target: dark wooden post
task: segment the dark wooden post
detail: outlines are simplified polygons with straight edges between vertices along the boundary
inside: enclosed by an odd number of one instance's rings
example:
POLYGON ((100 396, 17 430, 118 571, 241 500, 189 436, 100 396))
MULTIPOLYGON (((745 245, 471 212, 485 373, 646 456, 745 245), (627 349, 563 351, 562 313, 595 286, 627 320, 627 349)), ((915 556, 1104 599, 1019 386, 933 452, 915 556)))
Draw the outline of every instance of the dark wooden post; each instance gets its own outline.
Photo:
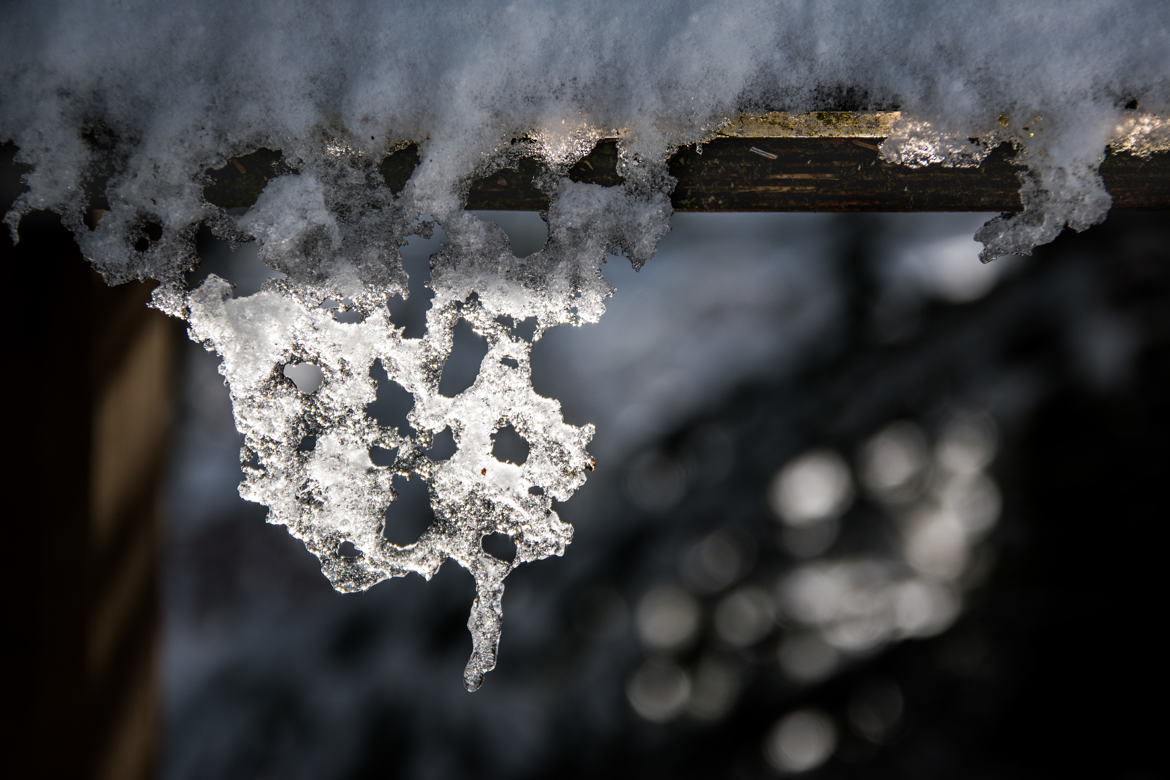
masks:
POLYGON ((0 237, 0 257, 6 277, 5 336, 11 345, 6 381, 9 456, 15 467, 8 481, 6 559, 5 704, 14 742, 7 763, 14 777, 152 778, 158 731, 158 529, 156 508, 169 421, 170 358, 178 324, 147 307, 148 285, 108 288, 80 256, 75 244, 53 215, 36 213, 23 220, 20 244, 14 247, 7 235, 0 237))

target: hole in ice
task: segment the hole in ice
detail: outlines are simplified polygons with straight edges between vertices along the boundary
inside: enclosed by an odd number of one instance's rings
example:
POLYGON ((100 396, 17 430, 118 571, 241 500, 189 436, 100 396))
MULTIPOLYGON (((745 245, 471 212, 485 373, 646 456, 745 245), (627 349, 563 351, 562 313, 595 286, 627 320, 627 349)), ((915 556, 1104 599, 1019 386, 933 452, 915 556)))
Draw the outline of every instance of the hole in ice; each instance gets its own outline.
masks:
POLYGON ((439 394, 449 397, 454 397, 471 386, 478 375, 482 361, 488 350, 488 346, 486 338, 476 333, 465 319, 460 318, 454 329, 452 350, 444 365, 439 385, 439 394))
POLYGON ((526 341, 531 341, 535 333, 537 325, 537 318, 534 316, 528 317, 518 321, 508 315, 500 315, 494 320, 499 324, 509 331, 510 335, 516 338, 526 341))
POLYGON ((397 449, 388 449, 376 446, 370 448, 369 454, 371 462, 380 467, 390 467, 395 463, 397 456, 397 449))
POLYGON ((310 434, 304 436, 299 443, 297 449, 298 452, 311 452, 315 449, 317 438, 315 435, 310 434))
POLYGON ((508 563, 512 563, 516 555, 516 545, 509 535, 497 532, 485 536, 482 541, 482 549, 489 554, 498 559, 508 563))
POLYGON ((344 559, 356 559, 360 554, 353 542, 348 540, 342 540, 338 546, 338 555, 344 559))
POLYGON ((296 170, 284 162, 281 150, 261 148, 246 155, 230 158, 222 167, 203 171, 208 181, 202 192, 207 202, 225 209, 246 209, 254 204, 268 180, 296 170))
POLYGON ((379 358, 371 367, 369 374, 376 382, 376 400, 365 407, 365 413, 381 426, 395 429, 403 436, 410 436, 415 433, 408 420, 408 415, 414 404, 414 398, 406 389, 389 378, 379 358))
POLYGON ((410 143, 386 156, 379 165, 379 170, 385 183, 395 195, 401 193, 420 160, 418 145, 410 143))
POLYGON ((322 304, 322 308, 330 310, 333 319, 338 322, 348 324, 361 322, 366 318, 359 310, 354 307, 353 301, 348 299, 341 302, 329 299, 322 304))
POLYGON ((512 252, 516 257, 523 258, 540 251, 546 244, 548 237, 548 227, 537 211, 495 211, 473 210, 470 212, 483 220, 495 224, 507 234, 512 252))
POLYGON ((528 493, 532 495, 544 495, 544 491, 542 487, 535 485, 529 487, 528 493))
POLYGON ((583 425, 595 419, 596 414, 595 407, 591 406, 587 395, 579 392, 577 380, 572 379, 572 367, 566 359, 566 355, 587 354, 591 342, 590 335, 569 324, 562 324, 549 329, 534 343, 529 360, 532 372, 531 377, 532 388, 538 395, 561 399, 562 415, 565 422, 574 425, 583 425))
POLYGON ((519 362, 513 358, 509 357, 501 358, 501 363, 506 366, 510 368, 519 368, 519 362))
POLYGON ((386 510, 383 531, 383 537, 392 544, 403 546, 415 543, 432 523, 434 519, 426 483, 420 479, 411 479, 401 476, 395 476, 392 484, 396 497, 386 510))
POLYGON ((446 460, 455 454, 457 448, 451 428, 448 426, 439 433, 434 436, 431 447, 427 450, 427 456, 433 461, 439 461, 446 460))
POLYGON ((324 376, 323 371, 316 365, 309 363, 286 363, 283 370, 283 375, 293 381, 299 391, 306 394, 310 394, 316 391, 321 386, 324 376))
POLYGON ((209 228, 201 227, 196 236, 196 251, 200 259, 198 266, 186 275, 188 289, 197 289, 209 275, 214 274, 230 282, 233 287, 233 297, 246 297, 258 292, 265 281, 275 278, 284 278, 285 274, 272 270, 260 259, 256 242, 250 242, 234 245, 229 241, 216 238, 209 228))
POLYGON ((408 277, 408 289, 405 297, 401 295, 391 296, 388 300, 391 321, 395 326, 404 328, 404 336, 408 338, 421 338, 426 330, 426 316, 434 294, 428 287, 430 276, 429 257, 441 246, 444 236, 443 230, 436 228, 429 237, 414 235, 410 236, 406 245, 400 251, 403 267, 408 277))
POLYGON ((493 442, 492 454, 499 461, 522 465, 527 459, 530 448, 528 441, 521 436, 513 425, 509 424, 497 430, 492 436, 493 442))
POLYGON ((152 244, 160 240, 162 236, 162 226, 159 222, 152 220, 148 220, 141 225, 138 229, 140 236, 135 240, 134 249, 139 252, 146 252, 152 244))
POLYGON ((537 319, 534 315, 518 322, 513 332, 514 335, 523 340, 527 341, 531 341, 535 334, 537 327, 537 319))

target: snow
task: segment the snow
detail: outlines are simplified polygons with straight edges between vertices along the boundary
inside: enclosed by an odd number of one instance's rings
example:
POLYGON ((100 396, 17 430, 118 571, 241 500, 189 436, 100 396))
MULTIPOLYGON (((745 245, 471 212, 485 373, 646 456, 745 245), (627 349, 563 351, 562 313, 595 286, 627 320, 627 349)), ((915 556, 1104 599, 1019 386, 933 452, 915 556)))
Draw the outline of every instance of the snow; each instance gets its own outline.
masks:
POLYGON ((1170 9, 1160 0, 950 4, 905 0, 857 5, 849 2, 515 3, 283 3, 273 7, 227 3, 93 3, 63 0, 7 8, 0 39, 0 139, 16 143, 27 189, 5 219, 13 232, 30 209, 54 209, 106 280, 157 279, 154 306, 189 321, 192 337, 219 353, 244 444, 242 497, 269 506, 269 519, 305 542, 337 589, 351 592, 409 572, 429 577, 449 558, 473 573, 478 591, 469 622, 474 647, 464 680, 473 690, 495 663, 504 577, 517 565, 564 552, 572 533, 552 508, 572 495, 592 468, 591 427, 566 424, 557 401, 536 394, 529 381, 531 348, 551 326, 597 322, 612 289, 600 271, 607 256, 620 251, 636 268, 649 258, 670 226, 668 154, 677 144, 701 141, 744 109, 817 110, 848 88, 867 107, 897 106, 901 113, 881 154, 904 164, 972 165, 1003 140, 1020 147, 1022 214, 994 219, 978 231, 986 259, 1020 252, 1101 220, 1111 204, 1097 171, 1111 138, 1128 128, 1120 147, 1143 153, 1167 141, 1158 116, 1170 112, 1170 9), (510 140, 523 135, 550 164, 548 241, 539 251, 517 258, 503 229, 462 208, 470 178, 505 159, 510 140), (204 200, 205 171, 261 147, 280 149, 290 172, 273 179, 247 211, 219 209, 204 200), (214 273, 190 289, 185 274, 196 264, 195 235, 201 224, 232 244, 251 242, 273 275, 248 296, 214 273), (416 339, 391 321, 387 300, 413 294, 401 252, 438 226, 446 238, 431 258, 426 332, 416 339), (382 525, 396 476, 425 480, 437 519, 418 542, 400 547, 384 539, 382 525), (619 134, 624 185, 611 188, 570 182, 564 174, 601 136, 619 134), (472 386, 448 398, 438 388, 460 321, 486 341, 487 350, 472 386), (376 399, 375 364, 412 397, 408 431, 380 426, 365 410, 376 399), (377 164, 406 138, 418 143, 421 163, 400 195, 384 187, 377 164), (531 447, 522 465, 493 457, 493 435, 510 425, 531 447), (483 550, 482 539, 497 532, 516 542, 516 560, 507 563, 483 550), (444 461, 426 455, 433 437, 450 427, 458 448, 444 461), (371 448, 395 452, 390 466, 371 462, 371 448), (534 320, 531 336, 501 323, 534 320), (142 241, 146 224, 160 225, 160 237, 142 241), (296 377, 315 367, 312 391, 296 377), (99 207, 102 218, 87 228, 87 213, 99 207))

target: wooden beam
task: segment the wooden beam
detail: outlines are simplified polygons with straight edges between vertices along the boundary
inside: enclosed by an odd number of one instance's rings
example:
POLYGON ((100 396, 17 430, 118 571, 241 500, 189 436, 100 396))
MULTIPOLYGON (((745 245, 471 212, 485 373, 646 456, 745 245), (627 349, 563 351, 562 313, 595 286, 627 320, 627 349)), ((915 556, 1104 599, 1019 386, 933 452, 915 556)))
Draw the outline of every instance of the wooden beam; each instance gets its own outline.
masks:
POLYGON ((671 199, 678 211, 1020 211, 1019 182, 1009 148, 997 148, 979 168, 949 168, 936 165, 916 169, 880 161, 876 139, 831 138, 719 138, 703 145, 701 155, 696 147, 682 147, 669 161, 671 174, 679 180, 671 199))
MULTIPOLYGON (((681 147, 668 160, 669 171, 678 181, 671 199, 678 211, 1019 211, 1019 169, 1014 163, 1015 150, 1006 143, 995 149, 979 167, 959 168, 936 165, 913 168, 881 161, 878 146, 889 132, 897 113, 848 114, 840 111, 801 115, 774 114, 740 118, 700 144, 681 147)), ((1111 148, 1100 171, 1107 187, 1119 209, 1170 209, 1170 149, 1123 142, 1111 148)), ((507 167, 488 172, 471 182, 466 206, 471 209, 544 210, 549 199, 532 183, 547 171, 537 157, 520 155, 507 167)), ((244 207, 254 202, 268 179, 289 170, 275 150, 260 150, 207 173, 205 198, 222 207, 244 207)), ((602 139, 590 154, 568 172, 572 180, 610 186, 620 184, 617 138, 602 139)), ((396 193, 402 190, 420 159, 417 146, 408 142, 386 156, 379 166, 386 184, 396 193)))
MULTIPOLYGON (((1001 144, 977 167, 960 168, 935 165, 913 168, 880 160, 879 145, 890 135, 901 116, 895 112, 817 112, 796 115, 780 113, 738 117, 700 146, 683 147, 670 160, 671 173, 679 180, 672 199, 677 210, 702 211, 1019 211, 1019 168, 1014 164, 1015 150, 1010 144, 1001 144)), ((1100 171, 1117 209, 1170 209, 1170 144, 1165 120, 1134 112, 1116 128, 1115 137, 1100 171)), ((1013 124, 1007 116, 999 117, 1001 127, 1013 124)))

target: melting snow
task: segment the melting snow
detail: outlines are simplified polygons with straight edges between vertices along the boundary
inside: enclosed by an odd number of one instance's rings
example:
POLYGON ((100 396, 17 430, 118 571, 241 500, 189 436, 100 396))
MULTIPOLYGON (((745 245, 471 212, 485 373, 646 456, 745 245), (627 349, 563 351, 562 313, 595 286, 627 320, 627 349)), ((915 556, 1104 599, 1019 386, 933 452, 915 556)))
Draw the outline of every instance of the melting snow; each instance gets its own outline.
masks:
POLYGON ((287 3, 259 8, 237 3, 45 2, 8 8, 0 35, 0 138, 17 144, 27 188, 6 218, 13 232, 30 209, 54 209, 107 280, 158 279, 155 306, 190 323, 190 335, 218 353, 244 443, 242 496, 270 507, 269 519, 302 539, 337 589, 351 592, 412 571, 428 578, 448 558, 472 571, 478 591, 469 622, 474 648, 464 679, 473 690, 495 663, 504 579, 516 565, 564 552, 572 533, 552 508, 580 487, 593 463, 587 448, 593 428, 565 424, 557 401, 535 394, 530 383, 530 348, 551 326, 596 322, 611 291, 599 270, 608 252, 621 251, 635 266, 645 262, 669 227, 671 185, 664 159, 677 144, 700 141, 744 109, 815 110, 850 93, 854 102, 903 112, 881 153, 903 164, 971 165, 1004 140, 1021 149, 1023 214, 995 219, 979 231, 986 257, 1021 252, 1102 219, 1111 204, 1097 171, 1111 137, 1129 127, 1126 150, 1164 148, 1168 130, 1151 116, 1170 112, 1170 11, 1162 0, 1110 5, 1093 0, 951 4, 905 0, 858 5, 850 2, 551 3, 518 1, 496 8, 467 3, 287 3), (470 179, 506 162, 511 140, 522 136, 552 170, 539 184, 549 197, 547 244, 518 258, 502 228, 462 209, 470 179), (251 242, 274 275, 247 296, 213 273, 191 290, 185 282, 200 225, 232 244, 251 242), (241 164, 234 156, 266 148, 281 151, 263 195, 249 207, 219 208, 204 198, 208 169, 241 164), (402 264, 402 249, 439 226, 446 239, 429 260, 430 303, 422 336, 394 323, 386 304, 421 294, 402 264), (426 483, 435 519, 416 542, 396 545, 382 526, 396 486, 426 483), (619 134, 624 185, 608 188, 570 182, 566 173, 602 136, 619 134), (457 330, 470 328, 487 346, 470 385, 452 394, 439 391, 457 330), (383 378, 411 396, 405 425, 381 425, 367 411, 383 378), (405 139, 417 141, 420 164, 404 187, 388 187, 380 162, 405 139), (504 534, 516 545, 511 562, 485 551, 482 540, 504 534), (495 457, 496 440, 516 436, 528 449, 525 457, 495 457))

